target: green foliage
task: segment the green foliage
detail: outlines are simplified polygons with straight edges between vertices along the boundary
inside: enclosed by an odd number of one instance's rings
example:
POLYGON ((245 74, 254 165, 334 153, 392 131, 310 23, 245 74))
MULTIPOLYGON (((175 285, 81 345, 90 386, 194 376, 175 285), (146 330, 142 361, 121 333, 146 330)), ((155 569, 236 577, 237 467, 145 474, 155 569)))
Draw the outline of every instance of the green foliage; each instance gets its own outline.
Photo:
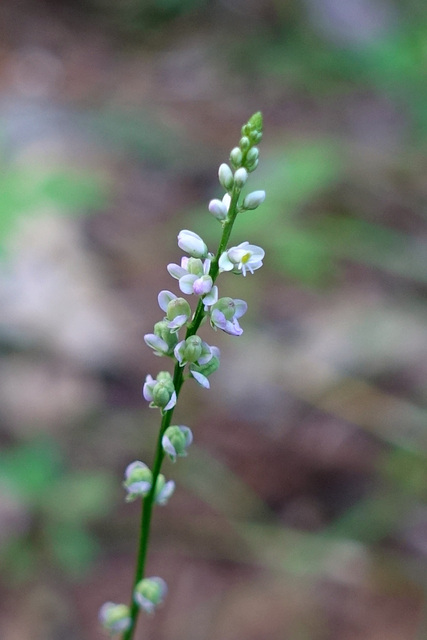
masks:
POLYGON ((128 36, 132 34, 136 36, 144 34, 148 31, 160 29, 170 22, 204 6, 207 0, 126 0, 118 3, 114 0, 85 0, 91 5, 98 10, 104 21, 111 22, 116 30, 121 31, 128 36))
POLYGON ((94 174, 88 175, 65 169, 49 170, 41 170, 34 168, 21 168, 11 167, 3 170, 0 176, 0 190, 1 194, 0 203, 0 255, 4 247, 5 240, 15 227, 17 219, 22 216, 31 216, 45 209, 53 210, 59 214, 76 215, 101 206, 104 201, 104 189, 101 183, 94 174))
POLYGON ((88 567, 97 550, 97 543, 88 527, 90 523, 108 514, 111 508, 114 489, 114 484, 108 475, 95 471, 68 471, 58 447, 48 438, 42 438, 30 443, 24 443, 0 454, 0 485, 3 490, 25 515, 26 525, 23 530, 13 533, 0 552, 0 559, 4 570, 14 579, 27 579, 43 565, 56 564, 71 576, 77 576, 88 567))
POLYGON ((192 154, 189 149, 190 145, 183 132, 172 130, 161 121, 154 113, 147 110, 130 109, 125 110, 110 107, 93 114, 90 119, 92 128, 97 131, 107 140, 109 145, 113 144, 116 149, 123 149, 128 154, 133 154, 136 158, 149 161, 153 165, 173 167, 181 170, 192 162, 192 154))

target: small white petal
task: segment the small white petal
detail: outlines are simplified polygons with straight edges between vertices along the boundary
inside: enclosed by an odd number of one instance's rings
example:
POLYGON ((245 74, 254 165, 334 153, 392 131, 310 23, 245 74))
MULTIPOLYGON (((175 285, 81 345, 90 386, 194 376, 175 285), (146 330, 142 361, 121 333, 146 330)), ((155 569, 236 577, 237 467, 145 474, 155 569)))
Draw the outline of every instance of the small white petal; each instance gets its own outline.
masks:
POLYGON ((187 270, 180 266, 174 263, 171 263, 167 265, 167 270, 171 276, 177 279, 178 279, 187 274, 187 270))
POLYGON ((175 489, 175 483, 173 480, 169 480, 171 481, 166 482, 159 494, 157 495, 156 499, 156 503, 160 505, 160 506, 164 506, 168 500, 172 495, 175 489))
POLYGON ((230 271, 233 269, 235 265, 230 260, 227 252, 224 252, 220 257, 218 264, 220 272, 221 271, 230 271))
POLYGON ((177 399, 176 393, 175 390, 172 394, 171 398, 168 403, 164 408, 163 411, 166 411, 170 409, 176 405, 177 399))
POLYGON ((127 479, 132 472, 136 469, 148 469, 147 465, 141 461, 137 460, 127 466, 125 472, 125 478, 127 479))
POLYGON ((179 283, 179 287, 182 292, 188 295, 193 294, 193 286, 194 282, 198 279, 198 275, 188 274, 180 278, 179 283))
POLYGON ((206 311, 208 307, 216 303, 218 299, 218 288, 215 284, 209 293, 203 297, 203 301, 205 310, 206 311))
POLYGON ((166 452, 174 461, 177 455, 176 451, 171 442, 169 438, 165 435, 162 438, 162 446, 165 452, 166 452))
POLYGON ((161 338, 155 334, 145 334, 144 339, 145 343, 151 348, 157 352, 156 355, 161 355, 167 353, 169 348, 166 342, 161 338))
POLYGON ((177 298, 177 296, 171 292, 167 290, 162 290, 158 295, 158 303, 161 309, 166 312, 169 302, 177 298))
POLYGON ((241 317, 246 313, 247 309, 247 303, 243 300, 238 299, 234 299, 235 307, 235 311, 234 315, 237 319, 241 317))
POLYGON ((210 384, 208 378, 199 372, 192 370, 191 369, 191 374, 199 384, 203 387, 208 389, 210 388, 210 384))

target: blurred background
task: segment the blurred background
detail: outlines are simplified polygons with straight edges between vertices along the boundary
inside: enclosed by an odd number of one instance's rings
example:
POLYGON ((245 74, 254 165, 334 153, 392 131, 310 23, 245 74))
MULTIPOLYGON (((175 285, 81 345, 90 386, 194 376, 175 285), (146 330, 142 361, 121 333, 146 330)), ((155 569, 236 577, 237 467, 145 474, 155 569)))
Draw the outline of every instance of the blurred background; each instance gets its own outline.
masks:
POLYGON ((250 190, 266 189, 268 198, 260 210, 240 216, 234 229, 233 244, 247 240, 266 248, 265 268, 246 278, 224 278, 222 294, 246 299, 249 304, 241 339, 205 332, 205 339, 221 347, 222 361, 208 392, 188 382, 174 417, 194 430, 195 442, 187 459, 164 466, 165 476, 177 480, 177 492, 168 506, 155 512, 147 575, 162 575, 171 588, 166 604, 153 620, 141 615, 138 640, 415 640, 427 637, 427 325, 427 82, 427 8, 416 0, 80 0, 2 0, 0 14, 0 637, 5 640, 102 640, 96 614, 103 601, 128 602, 133 574, 140 504, 124 505, 123 470, 135 458, 151 463, 159 418, 140 397, 141 382, 163 365, 144 344, 143 337, 161 317, 156 295, 161 288, 179 291, 164 267, 180 258, 175 236, 183 227, 196 231, 215 249, 221 228, 207 211, 208 200, 222 195, 216 171, 238 140, 241 126, 255 110, 263 110, 265 127, 260 166, 250 180, 250 190))

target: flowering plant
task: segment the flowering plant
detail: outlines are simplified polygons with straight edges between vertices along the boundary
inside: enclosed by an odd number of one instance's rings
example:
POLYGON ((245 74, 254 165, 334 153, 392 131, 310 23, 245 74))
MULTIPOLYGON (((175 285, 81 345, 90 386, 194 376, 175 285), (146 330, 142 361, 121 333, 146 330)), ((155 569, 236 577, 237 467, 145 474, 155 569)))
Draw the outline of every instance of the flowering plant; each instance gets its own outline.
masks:
POLYGON ((143 338, 156 356, 173 358, 174 362, 173 374, 161 370, 155 378, 148 374, 143 387, 143 397, 149 402, 149 406, 160 410, 161 420, 154 461, 152 469, 138 459, 127 466, 123 486, 127 493, 126 501, 142 500, 142 515, 137 562, 130 606, 108 602, 101 607, 99 617, 105 629, 112 634, 122 634, 122 640, 132 640, 140 609, 150 614, 162 603, 167 593, 167 585, 161 577, 144 577, 153 505, 165 505, 175 490, 175 483, 171 480, 167 481, 161 472, 162 461, 166 455, 174 462, 177 458, 186 456, 193 439, 192 431, 188 426, 171 424, 174 410, 184 381, 191 378, 204 388, 210 388, 209 376, 218 369, 220 362, 220 349, 203 341, 196 333, 206 317, 214 331, 219 329, 232 336, 240 336, 243 332, 238 320, 246 313, 247 305, 244 300, 218 296, 217 278, 223 271, 243 275, 252 274, 262 266, 264 255, 262 248, 245 241, 236 246, 228 247, 231 232, 237 215, 242 212, 256 209, 265 199, 265 192, 260 190, 252 192, 243 197, 241 193, 250 173, 257 168, 259 154, 257 144, 262 138, 262 115, 257 111, 243 127, 239 145, 230 152, 230 165, 221 163, 218 173, 219 181, 226 193, 222 198, 209 201, 208 210, 221 223, 222 233, 217 253, 210 253, 206 244, 198 234, 189 230, 181 230, 178 235, 178 246, 186 255, 182 257, 180 265, 172 263, 167 266, 168 273, 175 279, 182 294, 196 297, 196 307, 193 313, 188 300, 167 290, 160 291, 158 298, 159 306, 165 314, 164 318, 155 324, 153 333, 147 333, 143 338), (186 331, 180 340, 179 331, 186 331))

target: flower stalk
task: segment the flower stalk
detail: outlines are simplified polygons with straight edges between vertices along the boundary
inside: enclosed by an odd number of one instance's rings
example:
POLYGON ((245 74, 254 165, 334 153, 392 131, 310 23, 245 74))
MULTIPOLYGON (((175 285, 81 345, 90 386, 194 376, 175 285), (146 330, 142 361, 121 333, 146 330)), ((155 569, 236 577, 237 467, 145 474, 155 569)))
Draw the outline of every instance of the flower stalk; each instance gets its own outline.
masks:
POLYGON ((167 585, 161 577, 145 578, 145 572, 153 511, 155 504, 164 505, 173 493, 176 484, 171 480, 167 482, 161 472, 163 461, 166 455, 174 462, 178 457, 185 457, 193 438, 190 427, 172 425, 174 410, 185 380, 191 378, 205 388, 210 386, 208 378, 219 366, 219 349, 204 342, 196 335, 204 319, 208 317, 213 330, 220 329, 232 336, 240 336, 243 332, 238 321, 248 308, 245 301, 226 297, 218 298, 217 278, 223 272, 229 271, 245 276, 262 266, 264 250, 246 241, 235 247, 228 248, 233 225, 239 213, 257 208, 265 199, 265 192, 257 191, 247 195, 242 202, 240 196, 250 173, 256 169, 259 153, 255 146, 262 138, 262 115, 256 112, 243 127, 239 146, 234 148, 230 155, 231 167, 224 163, 219 167, 218 178, 226 193, 221 200, 211 200, 208 210, 222 224, 222 232, 217 252, 212 254, 203 240, 194 231, 184 230, 178 234, 178 246, 190 257, 184 256, 180 265, 171 264, 167 267, 170 275, 177 280, 182 294, 196 296, 198 300, 193 315, 188 301, 169 291, 161 291, 158 298, 160 308, 166 313, 164 319, 155 325, 154 332, 143 337, 156 356, 172 357, 175 361, 173 375, 163 370, 154 378, 148 374, 143 389, 143 395, 150 407, 160 409, 161 421, 151 470, 141 461, 132 462, 126 469, 124 487, 128 493, 127 502, 141 498, 142 506, 137 558, 130 606, 105 603, 100 611, 100 620, 109 633, 122 633, 122 640, 133 640, 140 610, 151 614, 162 603, 167 591, 167 585), (178 334, 185 326, 185 336, 179 341, 178 334))

